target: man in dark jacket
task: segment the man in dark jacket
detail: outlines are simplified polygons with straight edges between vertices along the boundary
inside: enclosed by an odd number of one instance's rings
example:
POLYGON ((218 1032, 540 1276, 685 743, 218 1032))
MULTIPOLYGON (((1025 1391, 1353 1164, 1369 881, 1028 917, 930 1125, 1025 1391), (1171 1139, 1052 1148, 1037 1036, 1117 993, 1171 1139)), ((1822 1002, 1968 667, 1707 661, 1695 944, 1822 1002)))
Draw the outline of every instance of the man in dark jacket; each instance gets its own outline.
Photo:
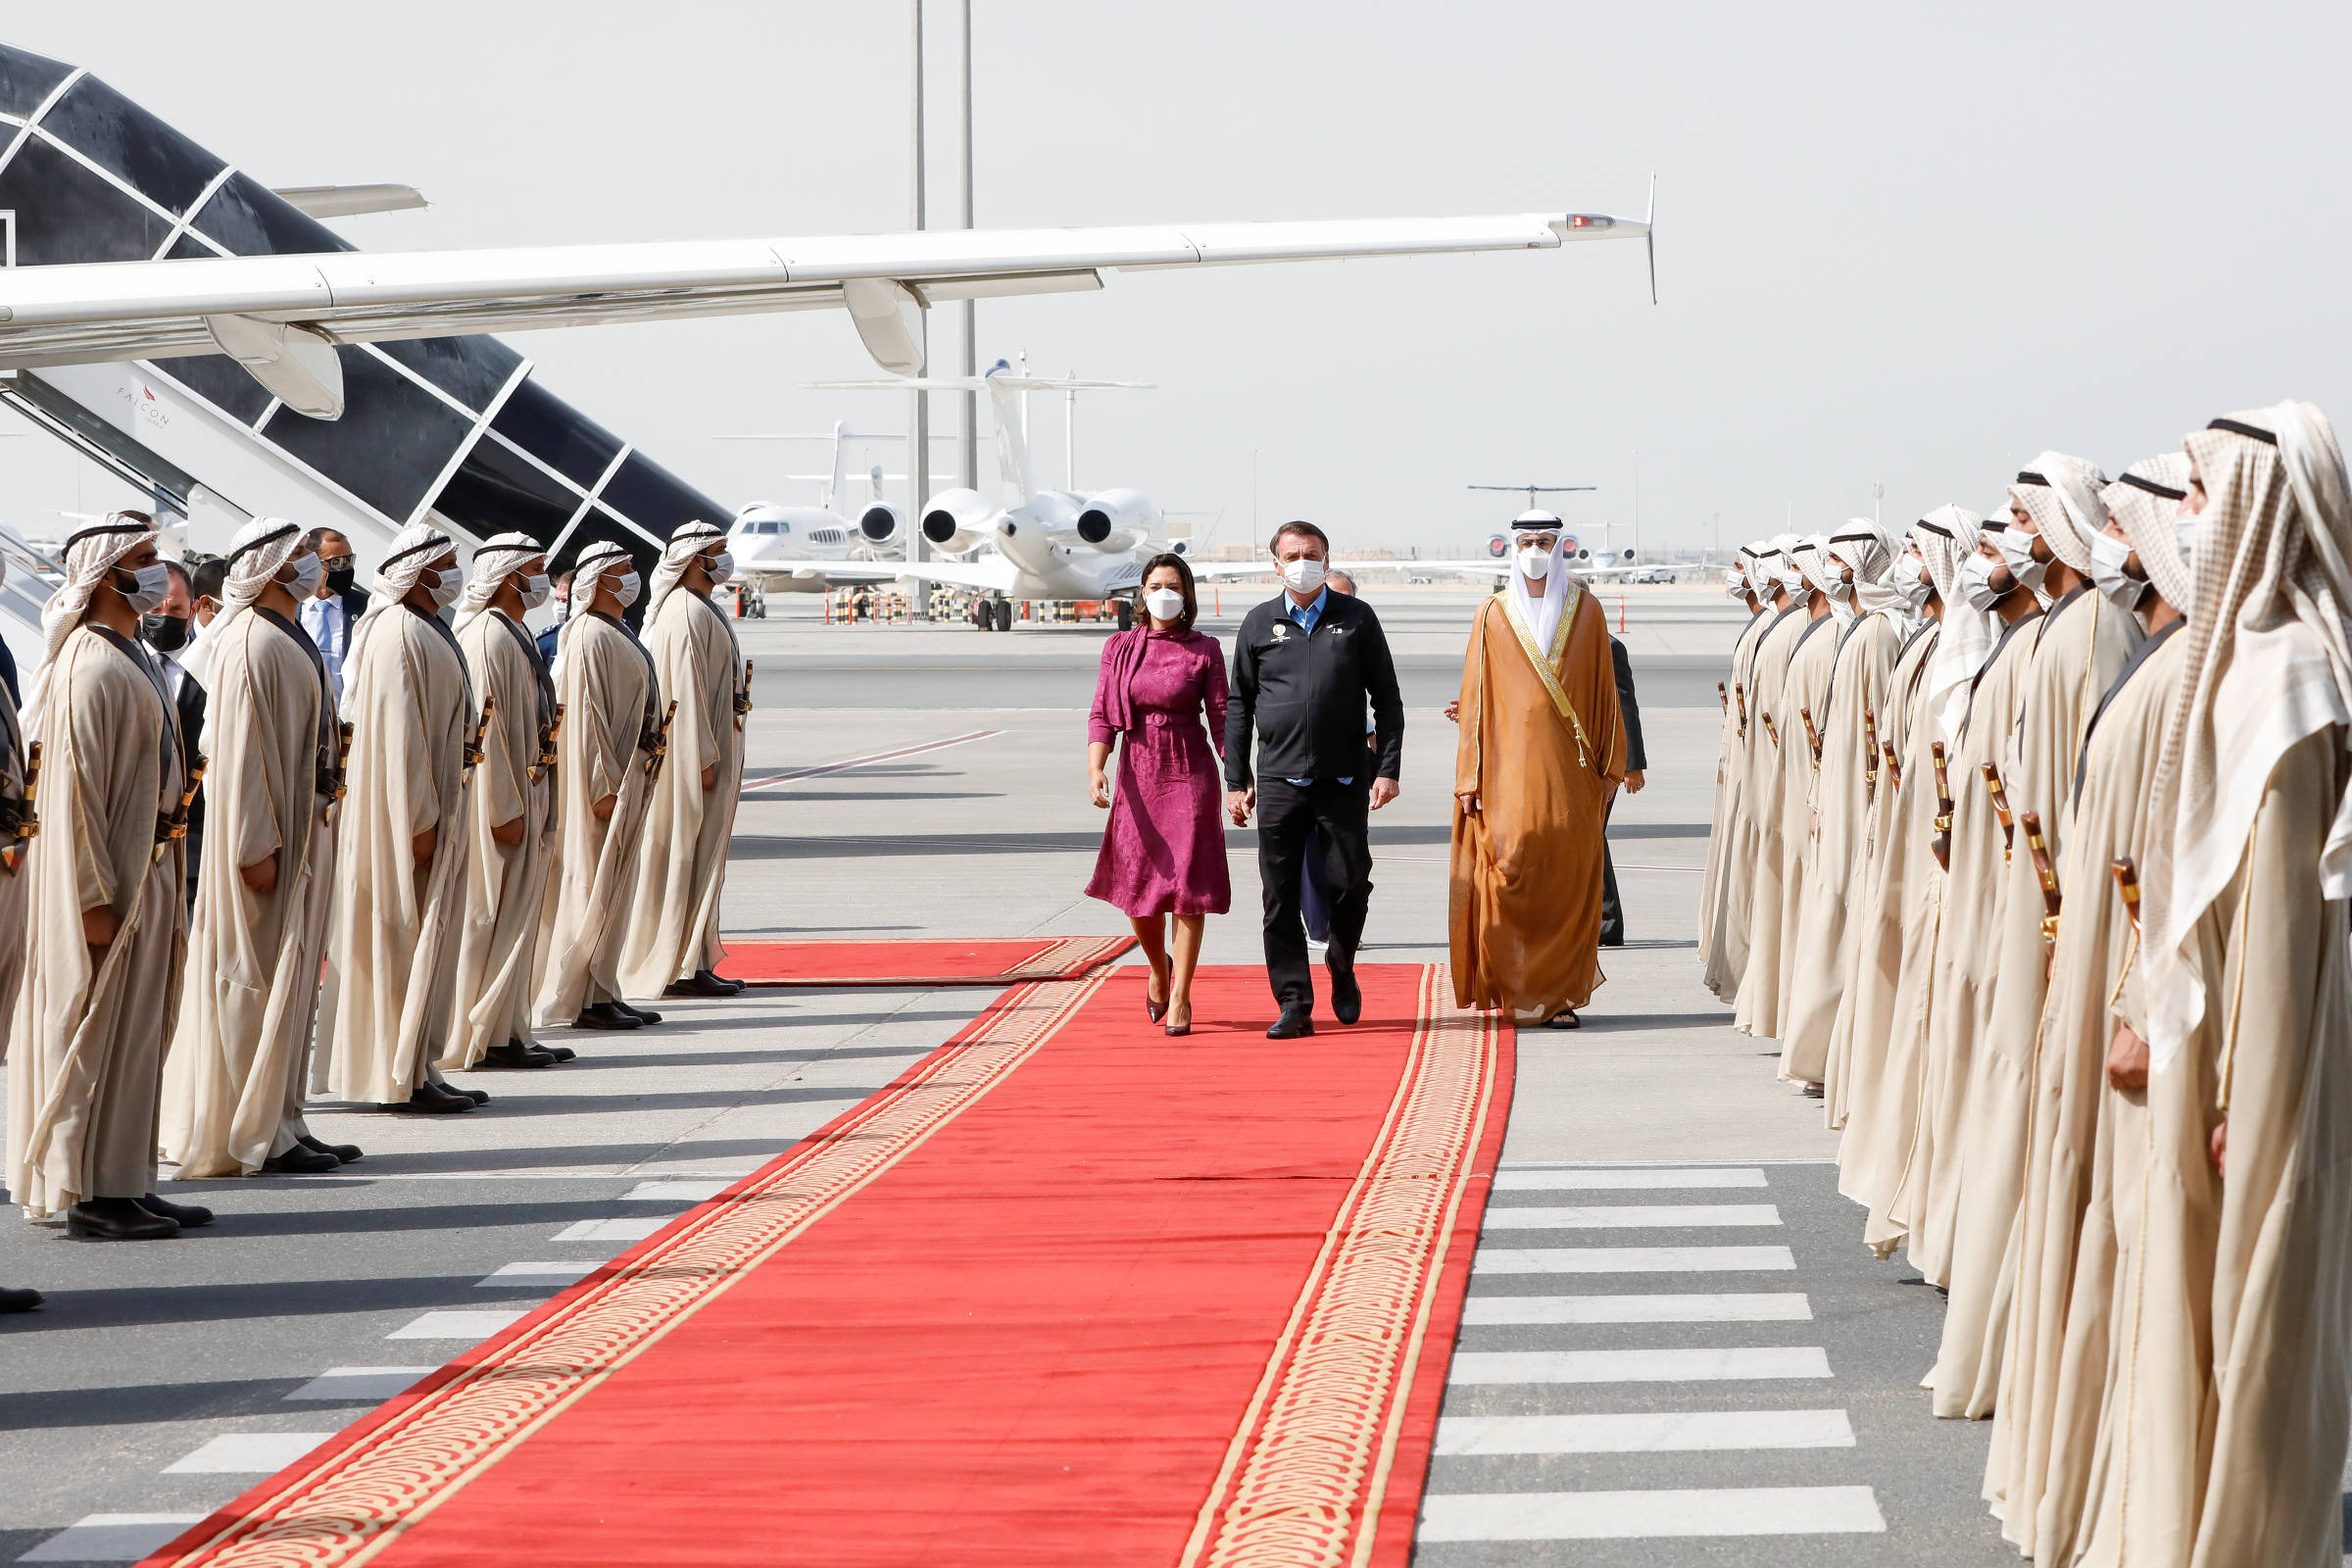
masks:
POLYGON ((339 701, 342 689, 342 668, 349 650, 351 633, 368 608, 368 594, 357 586, 356 564, 349 538, 334 529, 321 527, 311 530, 308 541, 321 562, 322 577, 316 595, 299 606, 301 625, 319 649, 328 670, 331 687, 339 701))
MULTIPOLYGON (((1621 641, 1610 638, 1615 681, 1627 744, 1624 794, 1637 794, 1644 787, 1645 756, 1639 708, 1627 651, 1621 641)), ((1604 837, 1604 884, 1599 945, 1603 947, 1621 947, 1625 944, 1624 920, 1612 859, 1604 837)), ((1613 809, 1615 796, 1608 803, 1613 809)))
POLYGON ((1384 807, 1397 795, 1404 714, 1394 662, 1377 616, 1361 600, 1327 589, 1329 540, 1314 524, 1294 520, 1278 529, 1271 547, 1285 592, 1249 612, 1237 634, 1228 706, 1225 760, 1229 813, 1238 826, 1257 810, 1265 951, 1269 979, 1282 1012, 1267 1036, 1283 1040, 1312 1034, 1313 986, 1300 906, 1301 869, 1310 832, 1320 831, 1327 883, 1335 890, 1328 964, 1334 1015, 1346 1025, 1360 1017, 1361 994, 1352 969, 1371 892, 1367 811, 1384 807), (1367 701, 1374 718, 1375 746, 1368 755, 1362 725, 1367 701), (1253 741, 1258 753, 1255 778, 1250 765, 1253 741))

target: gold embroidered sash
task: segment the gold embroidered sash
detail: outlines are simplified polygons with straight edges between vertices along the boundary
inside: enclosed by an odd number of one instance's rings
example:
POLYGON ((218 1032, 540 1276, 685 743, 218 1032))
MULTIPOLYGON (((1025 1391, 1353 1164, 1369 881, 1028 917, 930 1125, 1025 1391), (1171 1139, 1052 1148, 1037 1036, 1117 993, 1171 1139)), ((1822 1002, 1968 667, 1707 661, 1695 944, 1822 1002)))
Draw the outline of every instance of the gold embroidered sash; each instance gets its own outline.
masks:
POLYGON ((1558 677, 1557 666, 1585 593, 1579 584, 1571 581, 1548 653, 1539 650, 1533 629, 1520 610, 1516 596, 1507 590, 1500 594, 1504 612, 1522 649, 1544 684, 1555 708, 1570 725, 1578 746, 1580 760, 1592 766, 1592 748, 1584 726, 1558 677))

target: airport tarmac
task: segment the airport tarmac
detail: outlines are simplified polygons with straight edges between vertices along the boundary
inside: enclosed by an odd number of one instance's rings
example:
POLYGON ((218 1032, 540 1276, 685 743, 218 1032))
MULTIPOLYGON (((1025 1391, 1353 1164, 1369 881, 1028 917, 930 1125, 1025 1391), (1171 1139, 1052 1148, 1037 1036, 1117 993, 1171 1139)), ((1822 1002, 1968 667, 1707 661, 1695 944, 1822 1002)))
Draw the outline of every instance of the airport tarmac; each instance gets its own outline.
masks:
MULTIPOLYGON (((1691 931, 1711 807, 1719 673, 1665 661, 1726 659, 1742 615, 1711 590, 1631 590, 1625 633, 1642 692, 1650 786, 1619 803, 1611 830, 1631 935, 1579 1031, 1524 1035, 1497 1196, 1429 1490, 1421 1558, 1431 1564, 1765 1564, 1791 1560, 1790 1543, 1752 1530, 1758 1489, 1794 1489, 1807 1563, 2014 1562, 1977 1494, 1988 1429, 1932 1420, 1916 1382, 1933 1358, 1941 1312, 1908 1268, 1867 1258, 1855 1210, 1837 1195, 1819 1109, 1776 1081, 1769 1048, 1739 1035, 1699 982, 1691 931), (1514 1254, 1572 1239, 1500 1212, 1525 1204, 1609 1208, 1607 1243, 1675 1258, 1674 1272, 1582 1275, 1573 1289, 1620 1307, 1608 1324, 1515 1321, 1510 1298, 1556 1297, 1562 1282, 1511 1272, 1514 1254), (1525 1496, 1591 1492, 1603 1539, 1528 1541, 1525 1496), (1694 1413, 1737 1435, 1712 1451, 1654 1451, 1642 1422, 1694 1413), (1578 1451, 1511 1451, 1510 1416, 1547 1416, 1578 1451), (1683 1497, 1665 1535, 1628 1497, 1647 1491, 1683 1497), (1674 1309, 1699 1296, 1750 1303, 1744 1320, 1674 1309), (1727 1206, 1693 1229, 1684 1204, 1727 1206)), ((553 1071, 476 1075, 495 1103, 455 1119, 322 1112, 313 1128, 369 1151, 341 1176, 167 1184, 165 1194, 218 1207, 218 1225, 155 1246, 77 1246, 52 1228, 0 1223, 0 1280, 48 1292, 48 1308, 0 1328, 0 1561, 126 1561, 882 1085, 971 1018, 987 992, 863 991, 753 993, 733 1001, 671 1003, 658 1030, 567 1036, 583 1059, 553 1071)), ((1123 920, 1082 894, 1103 820, 1085 794, 1083 710, 1102 630, 824 627, 816 601, 777 599, 772 618, 741 627, 760 680, 725 907, 730 934, 867 938, 1115 934, 1123 920)), ((1477 590, 1371 585, 1366 594, 1411 662, 1402 796, 1373 819, 1376 868, 1366 961, 1444 958, 1451 730, 1440 713, 1477 590)), ((1252 834, 1230 834, 1237 912, 1208 922, 1205 962, 1259 962, 1252 834)), ((1204 629, 1224 632, 1256 593, 1228 590, 1204 629)))

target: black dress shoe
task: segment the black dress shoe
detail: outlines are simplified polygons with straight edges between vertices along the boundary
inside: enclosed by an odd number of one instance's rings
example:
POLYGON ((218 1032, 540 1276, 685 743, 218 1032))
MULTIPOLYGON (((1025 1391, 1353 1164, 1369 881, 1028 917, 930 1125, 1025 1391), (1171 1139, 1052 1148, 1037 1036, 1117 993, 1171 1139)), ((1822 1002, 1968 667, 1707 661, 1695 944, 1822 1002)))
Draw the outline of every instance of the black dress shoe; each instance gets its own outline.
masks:
POLYGON ((645 1021, 634 1012, 625 1010, 611 1003, 600 1003, 585 1006, 574 1022, 572 1027, 605 1030, 629 1030, 643 1027, 645 1021))
POLYGON ((343 1161, 331 1152, 312 1149, 298 1142, 296 1146, 283 1153, 266 1158, 263 1167, 266 1171, 284 1174, 316 1174, 339 1169, 343 1161))
POLYGON ((1332 967, 1329 972, 1332 1007, 1335 1016, 1342 1025, 1354 1025, 1360 1017, 1362 1003, 1360 987, 1350 965, 1347 968, 1332 967))
POLYGON ((488 1092, 471 1088, 464 1088, 454 1085, 445 1084, 440 1087, 446 1092, 470 1101, 473 1105, 480 1106, 490 1103, 491 1098, 488 1092))
POLYGON ((364 1152, 359 1146, 346 1144, 328 1144, 305 1133, 298 1140, 303 1147, 314 1151, 332 1154, 342 1163, 352 1163, 362 1158, 364 1152))
POLYGON ((710 970, 700 970, 690 976, 672 983, 665 990, 664 996, 718 998, 733 997, 738 989, 737 983, 720 979, 710 970))
POLYGON ((201 1205, 175 1203, 151 1193, 132 1200, 149 1214, 172 1220, 183 1229, 196 1228, 212 1224, 215 1219, 215 1211, 201 1205))
POLYGON ((560 1063, 576 1059, 577 1054, 573 1048, 558 1044, 549 1044, 542 1046, 533 1043, 536 1049, 544 1052, 560 1063))
POLYGON ((659 1011, 643 1008, 622 1001, 617 1000, 608 1004, 621 1013, 633 1016, 643 1025, 653 1025, 662 1021, 662 1014, 659 1011))
POLYGON ((109 1241, 135 1241, 165 1239, 176 1236, 181 1228, 175 1220, 147 1211, 137 1200, 125 1199, 99 1199, 73 1205, 68 1212, 68 1234, 75 1239, 109 1241))
POLYGON ((1581 1029, 1581 1019, 1573 1008, 1564 1007, 1544 1021, 1544 1027, 1557 1029, 1581 1029))
POLYGON ((0 1313, 18 1313, 33 1310, 41 1306, 43 1298, 37 1291, 18 1288, 0 1288, 0 1313))
POLYGON ((543 1049, 512 1040, 491 1048, 484 1054, 483 1065, 509 1069, 542 1069, 556 1065, 557 1058, 543 1049))
POLYGON ((714 971, 706 970, 700 972, 718 985, 724 987, 726 995, 737 995, 747 989, 747 983, 739 979, 717 976, 714 971))
POLYGON ((1311 1036, 1315 1032, 1311 1014, 1311 1004, 1299 1004, 1285 1007, 1277 1021, 1266 1030, 1268 1039, 1290 1039, 1311 1036))
POLYGON ((1614 929, 1604 928, 1599 935, 1597 945, 1603 948, 1622 948, 1625 944, 1625 938, 1622 929, 1614 929))
POLYGON ((383 1109, 428 1114, 449 1114, 470 1110, 477 1102, 467 1094, 426 1080, 418 1083, 407 1102, 386 1102, 383 1109))

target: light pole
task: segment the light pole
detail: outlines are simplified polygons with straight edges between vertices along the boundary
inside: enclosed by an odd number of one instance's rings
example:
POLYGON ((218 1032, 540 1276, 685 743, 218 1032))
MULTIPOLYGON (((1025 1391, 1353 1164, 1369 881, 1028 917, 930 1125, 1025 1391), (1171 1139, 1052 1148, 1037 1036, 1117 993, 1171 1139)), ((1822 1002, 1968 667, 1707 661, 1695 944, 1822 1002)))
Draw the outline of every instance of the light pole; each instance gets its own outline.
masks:
MULTIPOLYGON (((924 23, 923 0, 911 0, 912 47, 911 115, 911 227, 918 232, 926 227, 924 23)), ((922 531, 922 511, 929 495, 930 440, 927 393, 911 392, 909 479, 911 490, 909 513, 912 524, 906 547, 908 564, 918 564, 927 558, 927 542, 922 531)), ((909 612, 916 618, 928 618, 928 585, 919 577, 914 579, 909 612)), ((927 374, 927 308, 917 308, 918 352, 923 360, 916 369, 917 378, 927 374)))
MULTIPOLYGON (((960 97, 961 131, 960 226, 969 231, 974 225, 973 78, 972 68, 972 0, 962 0, 960 97)), ((977 391, 960 393, 960 484, 967 489, 977 489, 977 391)), ((967 299, 960 303, 961 373, 966 379, 976 376, 976 301, 967 299)))

